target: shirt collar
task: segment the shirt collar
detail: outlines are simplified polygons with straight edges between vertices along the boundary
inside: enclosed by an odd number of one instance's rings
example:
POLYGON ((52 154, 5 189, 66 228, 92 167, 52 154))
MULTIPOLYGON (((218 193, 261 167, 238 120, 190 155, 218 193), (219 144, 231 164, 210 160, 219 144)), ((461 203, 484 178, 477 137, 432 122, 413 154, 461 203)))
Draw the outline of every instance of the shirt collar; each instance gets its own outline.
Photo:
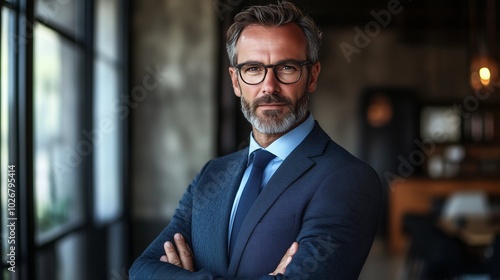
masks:
MULTIPOLYGON (((266 148, 264 149, 274 154, 278 159, 284 160, 306 137, 310 133, 314 127, 314 119, 311 112, 305 121, 295 128, 279 138, 266 148)), ((263 149, 255 140, 252 133, 250 133, 249 158, 250 160, 250 156, 256 149, 263 149)))

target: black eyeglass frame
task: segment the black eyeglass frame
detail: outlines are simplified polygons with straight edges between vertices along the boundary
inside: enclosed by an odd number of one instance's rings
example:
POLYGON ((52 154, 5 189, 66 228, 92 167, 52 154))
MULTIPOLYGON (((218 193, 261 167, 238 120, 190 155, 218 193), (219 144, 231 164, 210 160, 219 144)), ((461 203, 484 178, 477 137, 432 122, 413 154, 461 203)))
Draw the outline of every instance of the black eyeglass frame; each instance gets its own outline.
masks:
POLYGON ((305 65, 313 63, 309 60, 302 61, 288 60, 287 61, 283 61, 275 64, 270 64, 266 65, 262 63, 256 62, 248 62, 235 65, 235 67, 238 71, 240 77, 243 82, 249 85, 256 85, 262 83, 265 79, 267 75, 268 71, 269 68, 273 68, 273 72, 276 78, 280 83, 285 84, 292 84, 296 83, 301 79, 302 75, 302 67, 305 65), (292 82, 285 82, 281 81, 278 75, 277 70, 277 66, 280 65, 286 64, 288 63, 296 63, 300 65, 300 72, 298 77, 296 81, 292 82), (264 75, 261 81, 257 83, 249 83, 242 77, 241 70, 242 67, 249 64, 256 65, 264 67, 265 71, 264 75))

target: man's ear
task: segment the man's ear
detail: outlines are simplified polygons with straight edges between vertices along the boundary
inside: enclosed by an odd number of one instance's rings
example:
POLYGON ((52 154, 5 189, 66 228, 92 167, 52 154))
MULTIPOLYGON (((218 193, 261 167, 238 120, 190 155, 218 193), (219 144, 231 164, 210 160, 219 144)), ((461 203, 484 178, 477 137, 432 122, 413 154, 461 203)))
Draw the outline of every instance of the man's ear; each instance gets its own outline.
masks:
POLYGON ((235 94, 237 97, 241 97, 241 95, 238 78, 238 73, 237 69, 231 66, 230 68, 229 66, 229 72, 231 79, 233 90, 235 94))
POLYGON ((311 68, 308 84, 307 86, 308 92, 312 93, 313 92, 316 90, 318 77, 321 69, 321 65, 319 61, 315 63, 314 63, 311 68))

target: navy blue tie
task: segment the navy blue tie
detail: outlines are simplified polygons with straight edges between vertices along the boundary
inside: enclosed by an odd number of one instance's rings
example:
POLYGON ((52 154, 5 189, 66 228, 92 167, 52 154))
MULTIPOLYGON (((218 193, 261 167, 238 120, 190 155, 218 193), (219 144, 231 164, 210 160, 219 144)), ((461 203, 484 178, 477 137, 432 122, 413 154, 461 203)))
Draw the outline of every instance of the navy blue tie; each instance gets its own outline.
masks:
POLYGON ((262 182, 263 172, 266 167, 271 160, 275 157, 275 155, 265 150, 260 149, 253 152, 254 156, 251 171, 247 182, 242 193, 233 223, 233 227, 231 235, 229 252, 232 254, 237 237, 244 220, 249 210, 258 196, 261 190, 262 186, 262 182))

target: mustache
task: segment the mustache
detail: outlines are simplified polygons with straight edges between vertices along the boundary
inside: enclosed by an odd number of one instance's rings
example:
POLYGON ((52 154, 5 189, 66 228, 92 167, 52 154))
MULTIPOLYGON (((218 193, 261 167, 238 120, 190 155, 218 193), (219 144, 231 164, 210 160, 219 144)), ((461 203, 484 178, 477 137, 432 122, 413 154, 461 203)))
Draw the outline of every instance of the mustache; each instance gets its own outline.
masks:
POLYGON ((261 97, 255 100, 254 99, 253 106, 254 108, 260 105, 267 105, 277 103, 282 103, 288 106, 292 106, 292 101, 286 97, 280 95, 274 94, 270 94, 261 97))

